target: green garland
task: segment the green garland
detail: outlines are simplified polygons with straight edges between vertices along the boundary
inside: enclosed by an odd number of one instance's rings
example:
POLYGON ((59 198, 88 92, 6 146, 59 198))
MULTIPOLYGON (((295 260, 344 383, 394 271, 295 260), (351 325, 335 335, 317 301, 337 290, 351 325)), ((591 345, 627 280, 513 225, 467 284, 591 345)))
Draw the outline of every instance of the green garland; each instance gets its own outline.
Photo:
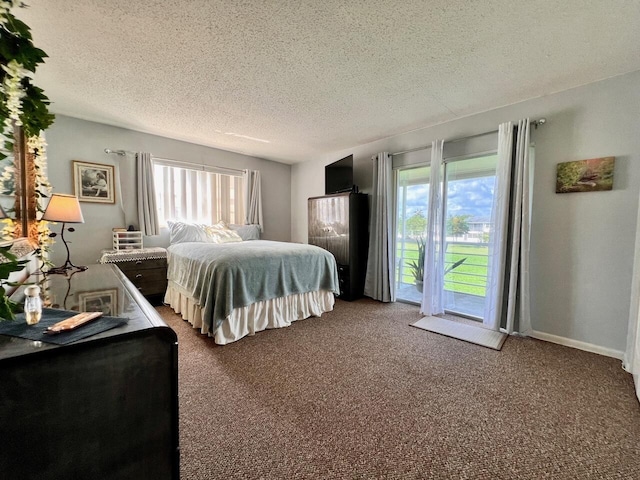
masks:
POLYGON ((43 90, 33 84, 28 72, 35 73, 38 65, 42 64, 47 56, 44 51, 34 46, 30 29, 25 23, 17 19, 10 11, 11 6, 26 7, 25 3, 8 0, 0 0, 0 63, 2 67, 0 74, 0 121, 4 127, 5 141, 11 142, 11 150, 5 142, 4 148, 11 153, 13 149, 13 139, 5 134, 13 132, 14 126, 9 124, 13 124, 15 120, 11 107, 12 96, 19 95, 21 104, 17 111, 19 120, 15 123, 22 126, 26 138, 37 136, 54 122, 54 115, 50 113, 48 109, 50 102, 43 90), (18 92, 10 87, 11 76, 17 74, 19 78, 18 92))

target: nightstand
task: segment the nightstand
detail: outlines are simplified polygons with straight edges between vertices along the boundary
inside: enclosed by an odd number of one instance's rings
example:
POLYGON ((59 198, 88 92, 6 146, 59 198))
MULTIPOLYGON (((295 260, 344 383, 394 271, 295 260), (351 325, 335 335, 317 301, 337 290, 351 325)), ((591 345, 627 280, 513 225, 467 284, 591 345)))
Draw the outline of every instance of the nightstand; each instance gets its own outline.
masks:
POLYGON ((158 247, 150 248, 113 251, 104 251, 99 263, 114 263, 143 295, 149 299, 149 297, 161 297, 166 292, 167 284, 167 253, 166 249, 158 247))

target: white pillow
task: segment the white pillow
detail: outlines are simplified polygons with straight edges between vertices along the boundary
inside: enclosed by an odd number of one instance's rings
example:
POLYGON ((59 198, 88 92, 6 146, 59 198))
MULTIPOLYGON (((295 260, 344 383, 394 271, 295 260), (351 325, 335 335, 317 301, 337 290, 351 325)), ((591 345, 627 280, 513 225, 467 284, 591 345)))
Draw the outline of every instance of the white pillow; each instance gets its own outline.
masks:
POLYGON ((243 239, 230 229, 224 228, 220 222, 214 226, 209 226, 201 224, 195 224, 177 221, 167 221, 170 232, 170 244, 190 242, 219 243, 237 242, 243 239))
POLYGON ((251 240, 260 240, 260 230, 258 225, 238 225, 230 224, 229 227, 230 229, 235 231, 244 241, 251 240))
POLYGON ((169 221, 167 222, 170 232, 170 244, 189 242, 207 242, 207 235, 202 225, 188 223, 177 221, 169 221))

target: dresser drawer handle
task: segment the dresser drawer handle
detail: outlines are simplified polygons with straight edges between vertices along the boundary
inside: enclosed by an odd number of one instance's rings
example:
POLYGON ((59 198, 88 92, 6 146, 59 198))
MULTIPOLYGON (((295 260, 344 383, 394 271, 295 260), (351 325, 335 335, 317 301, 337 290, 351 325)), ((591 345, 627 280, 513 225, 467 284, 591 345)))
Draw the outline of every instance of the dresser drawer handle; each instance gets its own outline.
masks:
POLYGON ((143 276, 143 274, 139 273, 135 275, 135 278, 142 278, 143 276))
POLYGON ((143 262, 141 260, 137 260, 136 263, 136 265, 141 265, 143 262))

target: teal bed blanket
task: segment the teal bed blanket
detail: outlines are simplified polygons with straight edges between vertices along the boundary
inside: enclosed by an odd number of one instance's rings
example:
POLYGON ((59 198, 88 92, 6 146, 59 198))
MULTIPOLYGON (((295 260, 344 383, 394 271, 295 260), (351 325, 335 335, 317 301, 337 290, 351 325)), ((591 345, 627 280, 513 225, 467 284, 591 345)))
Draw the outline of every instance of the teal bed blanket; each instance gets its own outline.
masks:
POLYGON ((186 295, 197 301, 202 309, 202 319, 207 331, 213 334, 224 319, 230 315, 233 309, 245 307, 253 303, 291 295, 323 290, 339 294, 339 287, 336 262, 332 254, 325 250, 311 245, 260 240, 219 244, 190 242, 171 245, 168 249, 168 279, 186 295))

